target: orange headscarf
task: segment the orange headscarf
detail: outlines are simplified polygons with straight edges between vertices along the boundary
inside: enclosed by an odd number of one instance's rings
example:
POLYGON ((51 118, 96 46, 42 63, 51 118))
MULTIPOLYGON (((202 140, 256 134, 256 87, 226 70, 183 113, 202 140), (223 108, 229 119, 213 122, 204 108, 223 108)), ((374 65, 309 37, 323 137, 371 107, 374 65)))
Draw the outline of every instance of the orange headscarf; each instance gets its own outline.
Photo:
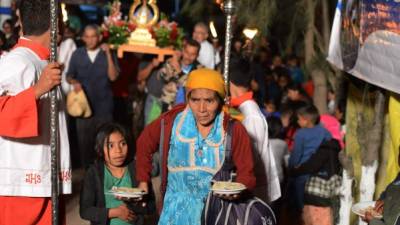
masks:
POLYGON ((187 92, 189 94, 190 90, 202 88, 207 89, 213 90, 217 92, 219 96, 223 99, 225 98, 225 89, 224 82, 220 73, 214 70, 203 68, 202 69, 198 69, 191 72, 188 77, 186 84, 187 92))

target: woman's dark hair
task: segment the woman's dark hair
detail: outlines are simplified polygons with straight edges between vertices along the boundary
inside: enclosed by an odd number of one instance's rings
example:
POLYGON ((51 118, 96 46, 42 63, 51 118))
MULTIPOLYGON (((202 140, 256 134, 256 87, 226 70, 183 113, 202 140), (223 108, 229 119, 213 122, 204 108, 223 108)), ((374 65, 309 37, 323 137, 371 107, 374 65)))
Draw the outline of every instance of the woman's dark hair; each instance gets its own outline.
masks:
POLYGON ((279 118, 272 116, 267 118, 268 130, 268 137, 272 139, 275 139, 279 138, 279 139, 283 138, 283 126, 280 118, 279 118))
POLYGON ((111 134, 116 132, 120 133, 125 140, 127 144, 128 148, 128 154, 126 159, 124 165, 131 161, 133 159, 134 153, 131 147, 131 143, 130 136, 124 127, 116 123, 105 123, 100 126, 97 132, 97 134, 95 140, 95 149, 97 157, 97 160, 100 161, 104 162, 104 145, 109 142, 109 139, 111 134))

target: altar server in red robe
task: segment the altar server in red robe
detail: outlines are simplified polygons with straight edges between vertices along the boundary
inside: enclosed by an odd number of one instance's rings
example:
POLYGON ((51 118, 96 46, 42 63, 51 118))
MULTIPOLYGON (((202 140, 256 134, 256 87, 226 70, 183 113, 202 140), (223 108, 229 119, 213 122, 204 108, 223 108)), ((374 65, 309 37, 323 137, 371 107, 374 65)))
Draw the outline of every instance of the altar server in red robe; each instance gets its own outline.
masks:
MULTIPOLYGON (((50 43, 50 1, 36 0, 22 0, 19 8, 24 36, 20 38, 16 47, 0 60, 0 207, 0 225, 51 225, 51 203, 50 138, 50 100, 49 91, 59 85, 61 80, 61 66, 57 63, 48 63, 50 43)), ((58 133, 59 139, 58 146, 60 159, 59 163, 60 185, 60 193, 65 194, 71 193, 71 174, 69 152, 69 147, 64 109, 64 104, 60 90, 57 87, 58 121, 58 133)), ((65 223, 65 218, 59 220, 65 223)))

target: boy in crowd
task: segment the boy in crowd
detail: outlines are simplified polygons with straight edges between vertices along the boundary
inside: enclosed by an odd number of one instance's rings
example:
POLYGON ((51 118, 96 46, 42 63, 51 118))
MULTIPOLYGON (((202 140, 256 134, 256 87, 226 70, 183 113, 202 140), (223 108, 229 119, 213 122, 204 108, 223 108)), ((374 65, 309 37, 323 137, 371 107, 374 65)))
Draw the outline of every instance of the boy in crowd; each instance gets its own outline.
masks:
MULTIPOLYGON (((331 135, 324 127, 319 124, 319 113, 317 108, 313 105, 309 105, 301 107, 297 110, 298 124, 301 128, 296 133, 294 137, 294 147, 289 159, 289 168, 293 168, 303 163, 308 160, 315 151, 316 151, 323 141, 331 139, 331 135)), ((301 211, 303 207, 304 193, 304 187, 309 175, 309 174, 291 178, 289 181, 290 194, 293 195, 290 199, 293 200, 291 205, 295 208, 293 209, 301 211)))

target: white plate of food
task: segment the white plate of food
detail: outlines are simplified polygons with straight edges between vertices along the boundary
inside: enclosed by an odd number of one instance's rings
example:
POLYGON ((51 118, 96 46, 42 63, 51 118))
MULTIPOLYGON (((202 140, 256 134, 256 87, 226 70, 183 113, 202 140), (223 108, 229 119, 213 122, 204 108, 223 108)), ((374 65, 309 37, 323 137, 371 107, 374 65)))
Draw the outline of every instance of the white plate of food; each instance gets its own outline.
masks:
POLYGON ((211 189, 214 193, 219 194, 230 195, 237 194, 241 192, 246 189, 246 186, 240 183, 235 182, 231 182, 217 181, 219 182, 214 182, 214 183, 211 189))
POLYGON ((141 189, 137 188, 121 187, 114 187, 108 192, 111 194, 117 197, 126 198, 139 198, 143 197, 143 195, 147 194, 146 192, 141 189))
POLYGON ((364 202, 359 202, 352 206, 352 212, 360 216, 365 216, 366 211, 367 212, 370 212, 373 217, 378 219, 382 219, 383 215, 378 212, 377 213, 374 209, 376 202, 374 201, 368 201, 364 202))

